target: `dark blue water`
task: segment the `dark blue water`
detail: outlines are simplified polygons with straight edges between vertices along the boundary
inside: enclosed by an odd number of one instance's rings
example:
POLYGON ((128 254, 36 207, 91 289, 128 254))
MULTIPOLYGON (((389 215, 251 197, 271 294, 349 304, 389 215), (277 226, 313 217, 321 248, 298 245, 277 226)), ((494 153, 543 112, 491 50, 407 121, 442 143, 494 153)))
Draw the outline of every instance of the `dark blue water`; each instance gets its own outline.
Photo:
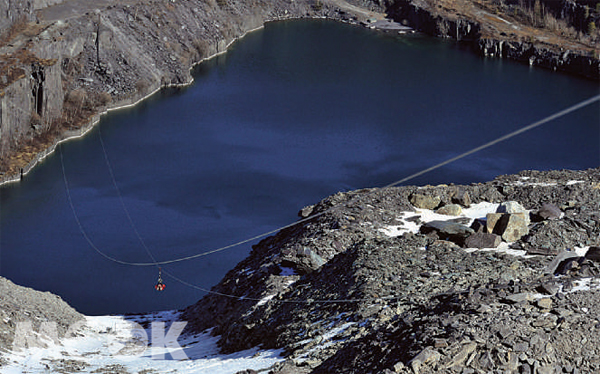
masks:
MULTIPOLYGON (((189 255, 235 242, 294 221, 298 210, 340 190, 384 185, 444 160, 599 93, 597 83, 501 60, 484 60, 450 42, 418 36, 390 37, 346 25, 319 21, 298 21, 272 24, 235 44, 227 55, 204 64, 195 71, 196 83, 185 89, 164 91, 133 109, 118 111, 104 118, 99 127, 83 139, 62 146, 66 175, 75 209, 85 233, 100 251, 124 261, 147 262, 151 260, 126 216, 128 212, 141 238, 159 261, 189 255)), ((156 268, 119 265, 100 256, 86 243, 68 201, 58 152, 31 173, 23 183, 1 188, 0 274, 17 283, 57 293, 82 312, 90 314, 134 312, 185 307, 204 295, 165 276, 167 289, 159 294, 152 289, 157 277, 156 268)), ((590 168, 600 165, 600 110, 597 104, 419 178, 410 183, 468 183, 488 180, 498 175, 526 169, 590 168)), ((168 271, 189 282, 208 289, 250 252, 250 244, 176 265, 165 266, 168 271)))

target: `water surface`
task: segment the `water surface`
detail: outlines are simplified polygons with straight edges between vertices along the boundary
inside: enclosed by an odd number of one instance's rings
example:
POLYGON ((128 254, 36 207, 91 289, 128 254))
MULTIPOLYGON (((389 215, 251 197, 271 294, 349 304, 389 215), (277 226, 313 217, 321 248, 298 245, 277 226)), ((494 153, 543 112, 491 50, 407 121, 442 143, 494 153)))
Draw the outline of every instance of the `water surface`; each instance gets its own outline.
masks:
MULTIPOLYGON (((86 138, 62 146, 65 174, 80 227, 75 220, 67 196, 59 153, 54 154, 27 176, 25 182, 1 188, 0 273, 16 283, 57 293, 82 312, 90 314, 135 312, 179 308, 197 301, 204 293, 166 278, 167 290, 161 293, 154 292, 157 268, 124 266, 107 260, 92 249, 80 229, 105 254, 124 261, 145 262, 152 261, 140 238, 158 261, 189 255, 226 245, 294 221, 298 210, 340 190, 386 185, 599 93, 597 83, 505 61, 482 59, 450 42, 419 36, 387 37, 360 28, 324 21, 298 21, 271 24, 236 43, 226 55, 201 65, 195 71, 196 83, 188 88, 165 91, 134 108, 109 114, 86 138)), ((497 175, 528 169, 590 168, 600 165, 599 106, 594 105, 412 181, 416 184, 467 183, 489 180, 497 175)), ((168 271, 189 282, 208 289, 250 252, 250 244, 181 264, 165 266, 168 271)))

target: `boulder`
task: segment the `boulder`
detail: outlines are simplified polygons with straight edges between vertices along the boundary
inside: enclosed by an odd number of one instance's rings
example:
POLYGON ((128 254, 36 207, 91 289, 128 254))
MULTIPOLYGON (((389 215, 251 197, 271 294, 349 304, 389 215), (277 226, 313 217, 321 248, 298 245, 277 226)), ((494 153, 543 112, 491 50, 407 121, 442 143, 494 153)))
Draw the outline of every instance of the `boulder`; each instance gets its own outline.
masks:
POLYGON ((553 248, 545 247, 528 247, 530 248, 526 248, 527 254, 530 255, 541 255, 548 256, 555 255, 559 254, 561 250, 559 248, 551 247, 553 248))
POLYGON ((499 205, 496 211, 498 213, 510 213, 508 214, 517 213, 528 213, 528 212, 522 205, 515 201, 507 201, 509 202, 504 202, 499 205))
POLYGON ((481 232, 481 233, 486 232, 486 221, 482 219, 475 219, 471 225, 470 227, 476 232, 476 233, 481 232))
POLYGON ((282 259, 282 266, 286 267, 290 267, 296 270, 301 275, 310 273, 315 270, 321 267, 326 261, 318 254, 309 248, 307 247, 301 247, 296 250, 282 259))
POLYGON ((562 214, 563 214, 561 210, 556 206, 552 204, 546 203, 544 203, 541 208, 537 211, 536 216, 541 220, 553 220, 561 218, 562 214))
POLYGON ((472 248, 494 248, 498 247, 502 240, 501 236, 491 233, 477 232, 465 239, 465 247, 472 248))
POLYGON ((435 350, 431 347, 427 347, 423 350, 409 362, 409 364, 413 370, 414 373, 417 374, 420 372, 422 365, 429 365, 433 366, 441 359, 441 354, 435 350))
POLYGON ((306 218, 310 216, 312 214, 315 207, 314 205, 310 205, 303 208, 298 212, 298 216, 301 218, 306 218))
POLYGON ((409 200, 416 208, 433 210, 433 209, 437 208, 441 201, 441 198, 438 196, 431 196, 420 194, 415 193, 410 196, 409 200))
POLYGON ((492 233, 496 231, 495 228, 498 222, 499 222, 503 215, 503 213, 488 213, 486 216, 486 229, 487 233, 492 233))
POLYGON ((520 239, 529 233, 528 224, 529 224, 529 220, 524 213, 517 213, 513 214, 507 214, 503 215, 496 225, 494 229, 495 233, 502 236, 502 239, 507 242, 514 242, 520 239))
POLYGON ((470 207, 471 203, 471 199, 468 191, 462 187, 459 187, 454 194, 451 199, 452 203, 458 204, 462 206, 467 208, 470 207))
POLYGON ((545 310, 553 308, 552 307, 552 299, 547 297, 545 297, 537 300, 536 305, 541 309, 545 309, 545 310))
POLYGON ((469 342, 464 344, 461 348, 454 356, 445 366, 446 369, 455 368, 459 367, 468 359, 472 352, 474 352, 477 348, 477 343, 473 342, 469 342))
POLYGON ((527 213, 514 213, 510 214, 506 213, 488 213, 486 217, 487 221, 486 227, 487 229, 487 233, 493 233, 499 235, 507 242, 513 242, 521 238, 529 233, 528 225, 530 221, 527 213))
POLYGON ((585 258, 596 262, 600 262, 600 247, 590 247, 586 253, 585 258))
POLYGON ((524 293, 519 293, 508 295, 502 300, 509 303, 522 303, 528 301, 535 299, 534 298, 532 294, 527 292, 522 292, 524 293))
POLYGON ((570 258, 563 261, 559 264, 555 272, 556 275, 564 275, 569 274, 572 272, 576 272, 580 269, 580 265, 584 262, 585 258, 583 257, 573 257, 575 258, 570 258))
POLYGON ((458 223, 445 221, 432 221, 426 223, 421 227, 420 232, 424 234, 435 232, 439 238, 445 240, 449 240, 459 245, 463 245, 466 238, 475 233, 471 228, 464 225, 458 223))
POLYGON ((570 259, 579 258, 579 255, 574 251, 562 251, 546 266, 545 271, 546 274, 553 274, 557 273, 563 262, 570 259))
POLYGON ((556 283, 552 281, 547 281, 549 282, 544 282, 538 287, 538 291, 544 294, 553 296, 554 295, 560 290, 560 288, 556 283))
POLYGON ((507 201, 509 202, 504 202, 499 205, 496 212, 498 213, 517 214, 522 214, 528 225, 530 223, 529 216, 529 211, 522 206, 522 205, 515 201, 507 201))
POLYGON ((454 216, 458 216, 462 213, 462 209, 460 205, 456 204, 451 204, 441 207, 435 211, 437 212, 436 213, 445 215, 454 216))

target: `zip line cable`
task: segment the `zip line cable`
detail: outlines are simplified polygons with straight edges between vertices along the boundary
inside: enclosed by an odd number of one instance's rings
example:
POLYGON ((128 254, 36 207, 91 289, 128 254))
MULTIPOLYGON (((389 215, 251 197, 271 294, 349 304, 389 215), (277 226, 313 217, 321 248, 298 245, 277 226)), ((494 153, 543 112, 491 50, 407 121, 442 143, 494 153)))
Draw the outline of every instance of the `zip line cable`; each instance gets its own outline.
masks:
POLYGON ((433 166, 423 170, 397 181, 387 185, 381 188, 387 188, 395 186, 434 170, 463 158, 477 152, 490 147, 496 144, 542 125, 553 120, 580 109, 593 103, 600 100, 600 95, 597 95, 581 102, 540 120, 489 142, 433 166))
MULTIPOLYGON (((283 303, 303 304, 318 303, 324 304, 337 303, 354 303, 364 301, 372 301, 381 300, 398 299, 398 296, 383 296, 381 297, 362 298, 350 299, 279 299, 275 299, 275 301, 283 303)), ((163 269, 163 271, 170 277, 184 285, 207 293, 239 300, 242 301, 254 301, 256 302, 265 301, 266 298, 256 298, 233 295, 207 289, 188 282, 177 277, 163 269)))
MULTIPOLYGON (((459 155, 382 187, 387 188, 393 187, 463 158, 527 131, 582 108, 600 100, 600 94, 590 98, 547 117, 482 145, 472 149, 459 155)), ((216 253, 242 245, 276 233, 280 231, 309 221, 330 212, 339 206, 334 206, 330 208, 305 218, 283 226, 237 242, 211 250, 192 255, 164 261, 146 262, 131 262, 119 260, 107 255, 103 254, 103 257, 121 264, 133 266, 154 266, 170 264, 194 259, 216 253)), ((101 252, 91 241, 88 235, 83 231, 83 227, 76 213, 68 188, 68 184, 65 172, 62 151, 61 154, 61 160, 63 172, 68 198, 77 222, 86 240, 97 252, 101 252)), ((114 175, 110 166, 109 169, 114 182, 114 175)), ((132 223, 131 216, 127 213, 128 220, 132 223)), ((137 237, 141 239, 139 232, 135 230, 137 237)), ((148 251, 153 259, 153 257, 144 242, 144 246, 148 251)), ((103 142, 102 141, 103 150, 105 151, 103 142)), ((107 164, 109 158, 106 156, 107 164)))
MULTIPOLYGON (((264 233, 212 250, 170 260, 162 261, 157 261, 141 236, 135 225, 125 204, 119 189, 102 139, 101 132, 99 132, 101 144, 112 181, 128 220, 137 238, 153 262, 131 262, 120 260, 106 254, 98 248, 87 234, 76 212, 71 195, 65 169, 62 151, 62 144, 59 148, 60 158, 67 197, 76 222, 83 236, 92 249, 108 260, 124 265, 135 266, 156 266, 175 263, 189 260, 209 255, 242 245, 273 234, 285 229, 301 224, 328 213, 342 206, 337 205, 303 219, 264 233)), ((382 187, 383 189, 393 187, 451 163, 535 128, 573 112, 600 100, 599 94, 551 115, 468 151, 382 187)), ((167 271, 163 270, 168 276, 181 283, 195 289, 208 293, 241 300, 260 301, 264 299, 242 297, 210 290, 193 284, 179 278, 167 271)), ((323 300, 277 300, 281 302, 296 303, 305 303, 312 302, 317 303, 354 302, 370 300, 393 299, 397 296, 386 297, 353 299, 323 300)))
POLYGON ((108 255, 102 251, 98 248, 96 246, 91 239, 87 234, 76 212, 72 198, 67 177, 66 174, 63 156, 62 147, 61 143, 58 148, 59 152, 65 187, 67 198, 75 219, 77 225, 84 238, 91 248, 95 250, 99 254, 103 257, 111 261, 124 265, 129 265, 129 262, 120 260, 108 255))
POLYGON ((113 184, 115 188, 117 194, 122 207, 126 215, 127 219, 135 234, 142 246, 153 262, 154 265, 160 269, 159 265, 157 263, 156 259, 144 241, 136 227, 126 206, 123 198, 115 178, 113 169, 110 162, 108 155, 106 151, 101 131, 101 126, 98 126, 99 136, 100 141, 104 156, 105 161, 113 184))
MULTIPOLYGON (((59 151, 64 181, 68 200, 78 226, 88 244, 98 253, 103 257, 109 260, 120 264, 127 265, 132 264, 125 261, 120 260, 106 254, 98 248, 87 234, 76 212, 70 191, 69 185, 64 164, 64 159, 62 151, 62 145, 59 145, 59 151)), ((209 294, 226 297, 243 301, 253 301, 258 302, 264 300, 263 298, 257 298, 238 296, 224 293, 204 288, 186 281, 174 275, 169 271, 162 269, 163 272, 173 279, 184 285, 209 294)), ((396 299, 396 296, 384 296, 386 297, 351 299, 324 299, 302 300, 276 300, 285 303, 351 303, 363 301, 375 300, 396 299)), ((118 192, 120 198, 129 220, 130 224, 136 233, 136 235, 150 256, 155 261, 154 257, 148 247, 147 247, 129 214, 125 204, 120 193, 111 167, 109 166, 111 176, 113 176, 114 185, 118 192)), ((109 160, 105 152, 105 160, 109 160)), ((156 261, 154 265, 159 264, 156 261)), ((101 142, 104 148, 104 143, 101 142)))

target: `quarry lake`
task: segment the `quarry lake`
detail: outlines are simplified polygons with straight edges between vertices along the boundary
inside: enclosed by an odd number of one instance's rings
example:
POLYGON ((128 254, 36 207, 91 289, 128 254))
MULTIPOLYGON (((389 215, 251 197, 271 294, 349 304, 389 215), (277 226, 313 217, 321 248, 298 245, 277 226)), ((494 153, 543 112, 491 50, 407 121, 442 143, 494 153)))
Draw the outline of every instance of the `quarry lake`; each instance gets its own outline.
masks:
MULTIPOLYGON (((113 112, 84 138, 63 144, 61 153, 55 152, 20 183, 1 187, 0 274, 21 285, 56 293, 80 311, 91 315, 173 309, 193 304, 206 293, 163 275, 167 290, 156 293, 157 267, 127 266, 107 259, 90 246, 86 237, 107 256, 127 262, 152 262, 151 255, 159 261, 188 256, 225 246, 295 221, 299 209, 338 191, 383 186, 480 145, 599 93, 598 83, 502 60, 484 59, 455 43, 417 35, 397 36, 383 35, 358 27, 324 21, 275 22, 235 43, 228 53, 196 67, 194 84, 186 88, 164 90, 134 108, 113 112)), ((517 172, 524 169, 581 169, 600 166, 600 109, 598 103, 413 180, 409 184, 468 183, 490 180, 497 175, 517 172)), ((221 252, 163 267, 166 271, 189 283, 206 289, 214 285, 252 249, 250 243, 221 252)))

